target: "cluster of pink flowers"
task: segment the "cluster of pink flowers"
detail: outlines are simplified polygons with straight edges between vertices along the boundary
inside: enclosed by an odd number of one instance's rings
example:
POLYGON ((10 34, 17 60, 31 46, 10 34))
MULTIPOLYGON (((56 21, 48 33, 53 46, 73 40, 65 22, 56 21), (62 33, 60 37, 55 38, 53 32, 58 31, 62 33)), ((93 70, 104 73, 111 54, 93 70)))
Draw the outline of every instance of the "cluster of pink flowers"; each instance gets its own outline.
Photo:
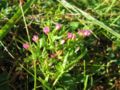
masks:
MULTIPOLYGON (((47 26, 43 28, 43 31, 47 36, 50 31, 50 28, 47 26)), ((55 30, 60 30, 62 26, 61 24, 57 23, 56 22, 55 30)))
POLYGON ((86 37, 90 36, 92 33, 92 31, 88 30, 78 30, 78 34, 81 36, 86 37))
MULTIPOLYGON (((83 37, 87 37, 91 35, 92 33, 92 31, 88 30, 78 30, 78 34, 83 37)), ((67 36, 68 39, 72 39, 72 40, 76 39, 76 35, 73 33, 69 32, 68 31, 67 36)), ((50 31, 50 28, 47 26, 43 28, 43 31, 47 36, 50 31)), ((39 39, 38 35, 34 35, 33 34, 32 41, 36 43, 39 39)), ((60 30, 62 26, 61 24, 57 23, 56 22, 55 29, 56 30, 60 30)), ((29 49, 30 45, 28 43, 24 43, 23 46, 24 49, 29 49)), ((60 44, 64 44, 65 42, 65 40, 61 40, 60 44)))
MULTIPOLYGON (((78 30, 78 34, 83 37, 87 37, 91 35, 92 33, 92 31, 88 30, 78 30)), ((76 37, 76 35, 74 33, 68 32, 67 37, 69 39, 75 39, 76 37)))
MULTIPOLYGON (((33 42, 37 42, 39 39, 38 35, 33 35, 32 40, 33 42)), ((29 49, 30 45, 26 42, 27 43, 23 43, 23 48, 27 50, 29 49)))

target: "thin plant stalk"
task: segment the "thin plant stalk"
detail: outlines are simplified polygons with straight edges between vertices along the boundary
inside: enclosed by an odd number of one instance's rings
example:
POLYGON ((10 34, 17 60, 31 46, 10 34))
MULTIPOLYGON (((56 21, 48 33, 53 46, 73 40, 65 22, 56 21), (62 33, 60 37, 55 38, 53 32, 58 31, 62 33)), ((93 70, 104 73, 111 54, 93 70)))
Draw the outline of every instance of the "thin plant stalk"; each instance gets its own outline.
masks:
MULTIPOLYGON (((44 85, 43 89, 45 90, 44 87, 47 89, 47 90, 51 90, 50 87, 47 86, 42 78, 38 77, 40 78, 36 77, 37 80, 42 83, 43 87, 44 85)), ((27 71, 27 67, 26 69, 22 64, 19 64, 21 67, 22 68, 30 75, 34 77, 34 73, 33 75, 28 69, 27 71)))
POLYGON ((20 7, 22 14, 23 19, 25 26, 26 30, 29 42, 31 51, 32 52, 32 56, 34 69, 34 90, 36 90, 37 84, 37 80, 36 77, 37 79, 36 68, 36 60, 34 58, 35 56, 33 51, 32 51, 30 37, 29 32, 26 21, 24 14, 24 12, 21 4, 20 3, 20 7))
POLYGON ((85 88, 87 88, 88 76, 87 74, 86 76, 86 61, 84 59, 84 90, 88 90, 85 88))

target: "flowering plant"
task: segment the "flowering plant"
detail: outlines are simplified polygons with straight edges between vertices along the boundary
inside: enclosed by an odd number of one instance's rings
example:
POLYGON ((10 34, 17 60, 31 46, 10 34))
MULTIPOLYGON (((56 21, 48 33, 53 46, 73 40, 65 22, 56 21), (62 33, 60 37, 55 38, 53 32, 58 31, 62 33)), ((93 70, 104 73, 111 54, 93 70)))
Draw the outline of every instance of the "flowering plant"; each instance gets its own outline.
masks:
POLYGON ((60 78, 62 78, 67 72, 73 68, 80 59, 84 56, 86 52, 86 48, 84 47, 83 38, 81 38, 81 35, 85 37, 88 36, 90 36, 91 32, 86 30, 79 31, 75 33, 67 31, 69 32, 66 33, 62 32, 62 28, 61 24, 57 24, 55 28, 56 29, 53 29, 48 26, 45 27, 44 26, 42 35, 34 35, 32 38, 31 48, 29 49, 27 49, 31 46, 27 43, 23 44, 23 47, 31 52, 31 55, 27 58, 24 59, 26 60, 24 61, 29 62, 30 66, 29 69, 31 69, 37 67, 37 70, 33 73, 36 73, 36 78, 37 78, 45 82, 46 83, 45 86, 42 82, 43 86, 43 87, 50 88, 50 86, 54 86, 58 83, 60 83, 60 78), (49 85, 50 83, 51 80, 51 85, 49 85), (59 32, 58 30, 59 28, 59 32), (33 63, 34 61, 34 65, 33 63))

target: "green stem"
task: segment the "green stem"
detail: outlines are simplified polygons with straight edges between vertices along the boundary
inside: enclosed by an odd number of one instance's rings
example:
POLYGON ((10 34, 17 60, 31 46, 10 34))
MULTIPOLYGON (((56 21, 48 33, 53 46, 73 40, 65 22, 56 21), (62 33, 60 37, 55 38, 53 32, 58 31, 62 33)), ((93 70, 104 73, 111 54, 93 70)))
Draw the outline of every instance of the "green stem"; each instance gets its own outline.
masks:
POLYGON ((88 79, 89 75, 86 75, 84 79, 84 89, 82 90, 87 90, 88 79))
MULTIPOLYGON (((43 79, 39 77, 40 78, 36 77, 36 79, 40 82, 41 82, 44 87, 42 87, 48 89, 46 90, 51 90, 51 88, 45 83, 43 79)), ((21 64, 19 64, 26 72, 35 78, 35 75, 33 74, 26 68, 21 64)))
POLYGON ((31 45, 30 37, 29 32, 26 21, 23 9, 21 4, 20 3, 20 7, 22 14, 23 19, 25 26, 28 38, 30 45, 31 45))
POLYGON ((55 80, 53 84, 54 87, 61 76, 62 76, 64 72, 63 73, 63 69, 62 71, 55 80))
POLYGON ((36 69, 36 60, 34 60, 34 90, 36 90, 37 82, 36 83, 37 78, 36 69))
POLYGON ((84 59, 84 77, 86 77, 86 63, 84 59))
POLYGON ((20 5, 20 11, 21 9, 23 19, 25 26, 28 38, 31 49, 31 51, 33 55, 32 56, 34 64, 33 67, 34 65, 34 90, 36 90, 37 86, 37 79, 36 66, 36 61, 34 53, 32 49, 31 44, 29 32, 27 26, 26 19, 25 18, 23 9, 21 3, 20 5))

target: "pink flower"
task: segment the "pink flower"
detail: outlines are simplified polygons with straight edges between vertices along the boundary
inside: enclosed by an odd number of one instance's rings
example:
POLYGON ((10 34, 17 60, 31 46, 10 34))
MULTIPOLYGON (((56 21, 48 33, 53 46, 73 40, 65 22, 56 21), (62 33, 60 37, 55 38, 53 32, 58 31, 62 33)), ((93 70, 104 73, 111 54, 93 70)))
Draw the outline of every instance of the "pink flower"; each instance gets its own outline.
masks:
POLYGON ((68 32, 67 37, 69 38, 67 39, 72 39, 73 35, 72 33, 68 32))
POLYGON ((38 35, 34 35, 32 38, 33 41, 36 42, 37 42, 39 38, 38 35))
POLYGON ((84 37, 90 36, 92 33, 92 31, 88 30, 80 30, 79 29, 78 34, 84 37))
POLYGON ((28 43, 24 43, 23 46, 24 49, 28 49, 30 47, 28 43))
POLYGON ((50 28, 49 27, 45 27, 44 26, 43 31, 47 36, 50 31, 50 28))
POLYGON ((68 39, 75 39, 76 37, 76 35, 72 33, 68 32, 68 36, 67 34, 68 39))
POLYGON ((55 27, 56 31, 57 30, 61 29, 62 25, 58 23, 57 23, 55 27))

